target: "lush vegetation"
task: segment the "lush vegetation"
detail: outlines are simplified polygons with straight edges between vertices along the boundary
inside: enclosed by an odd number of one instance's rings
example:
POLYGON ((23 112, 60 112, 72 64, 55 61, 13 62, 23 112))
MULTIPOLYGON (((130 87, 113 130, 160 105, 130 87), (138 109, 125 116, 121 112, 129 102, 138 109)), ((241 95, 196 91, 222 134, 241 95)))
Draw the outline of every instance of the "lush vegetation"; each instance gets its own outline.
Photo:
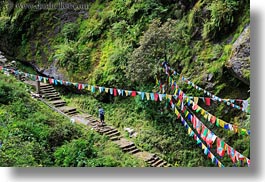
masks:
MULTIPOLYGON (((14 55, 17 59, 27 61, 37 65, 41 68, 47 68, 57 59, 59 71, 70 81, 90 83, 105 86, 148 91, 159 91, 155 84, 155 77, 162 74, 159 64, 164 61, 168 61, 174 69, 189 78, 195 83, 203 87, 207 87, 213 93, 223 98, 239 98, 246 99, 250 97, 249 87, 229 74, 225 68, 226 63, 232 53, 232 46, 243 30, 250 22, 250 13, 249 0, 137 0, 119 0, 107 1, 97 0, 89 3, 89 10, 66 11, 45 11, 20 9, 16 8, 10 11, 5 8, 2 9, 0 19, 0 40, 7 40, 9 46, 15 48, 14 55), (208 77, 212 77, 211 81, 207 81, 208 77)), ((88 95, 70 94, 68 89, 65 98, 70 103, 92 114, 97 114, 96 105, 102 105, 106 111, 106 117, 108 122, 123 131, 124 126, 133 128, 140 134, 134 139, 136 144, 146 150, 157 153, 173 165, 178 166, 212 166, 211 161, 206 159, 201 149, 196 148, 196 142, 187 136, 187 132, 164 102, 158 103, 143 101, 139 99, 113 98, 108 95, 88 95)), ((236 123, 240 126, 249 129, 250 125, 249 117, 229 108, 223 104, 217 105, 212 104, 210 112, 230 123, 236 123)), ((236 135, 208 126, 240 152, 249 157, 249 138, 236 135)), ((204 93, 191 88, 184 83, 178 82, 185 92, 191 95, 204 96, 204 93)), ((246 77, 250 79, 250 70, 243 70, 246 77)), ((230 159, 224 158, 224 164, 230 166, 230 159)), ((73 147, 78 146, 81 142, 77 141, 69 145, 73 147)), ((27 0, 20 1, 26 4, 27 0)), ((60 156, 57 151, 56 156, 60 156)), ((58 161, 61 165, 63 161, 58 161)))
POLYGON ((115 145, 106 138, 87 128, 85 126, 72 123, 67 119, 54 112, 45 105, 31 98, 29 94, 24 91, 29 89, 26 85, 18 82, 13 77, 8 77, 0 73, 0 157, 0 166, 7 167, 29 167, 33 166, 37 167, 48 166, 77 167, 141 167, 146 166, 144 162, 137 159, 130 155, 124 153, 115 145))

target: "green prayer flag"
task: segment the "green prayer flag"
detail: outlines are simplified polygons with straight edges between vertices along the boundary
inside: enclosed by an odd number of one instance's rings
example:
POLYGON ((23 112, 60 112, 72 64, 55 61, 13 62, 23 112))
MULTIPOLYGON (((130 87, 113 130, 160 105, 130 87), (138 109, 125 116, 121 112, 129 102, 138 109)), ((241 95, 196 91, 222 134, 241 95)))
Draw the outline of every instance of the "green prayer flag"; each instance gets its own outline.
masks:
POLYGON ((218 117, 217 119, 216 117, 216 126, 220 127, 218 126, 220 126, 219 121, 218 117))
POLYGON ((201 108, 199 106, 198 109, 197 108, 196 113, 200 112, 201 108))

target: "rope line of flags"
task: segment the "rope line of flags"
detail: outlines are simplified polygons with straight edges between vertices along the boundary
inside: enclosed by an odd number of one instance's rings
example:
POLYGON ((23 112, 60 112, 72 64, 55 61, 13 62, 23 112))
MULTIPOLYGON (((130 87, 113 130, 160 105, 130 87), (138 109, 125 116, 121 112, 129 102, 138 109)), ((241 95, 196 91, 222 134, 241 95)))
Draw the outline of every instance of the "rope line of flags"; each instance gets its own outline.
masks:
MULTIPOLYGON (((250 135, 250 131, 243 129, 237 128, 237 127, 215 117, 196 104, 198 101, 199 97, 194 97, 186 96, 184 92, 180 89, 176 83, 170 75, 168 75, 169 77, 170 84, 175 91, 174 95, 167 94, 158 92, 157 93, 128 90, 121 89, 117 88, 108 88, 101 86, 96 86, 88 84, 79 83, 75 83, 63 80, 59 80, 55 79, 27 73, 17 70, 10 69, 0 66, 0 70, 10 72, 16 75, 22 75, 32 80, 55 85, 75 86, 79 90, 85 89, 95 93, 97 89, 101 93, 108 93, 114 96, 130 96, 134 97, 138 95, 140 96, 142 100, 147 99, 147 100, 158 101, 166 100, 167 105, 169 103, 177 116, 182 122, 188 131, 189 135, 195 137, 198 144, 202 143, 201 145, 205 155, 207 154, 210 159, 214 162, 220 167, 224 167, 224 165, 211 153, 209 149, 216 140, 217 142, 217 152, 221 158, 223 157, 226 150, 233 163, 238 161, 245 162, 250 166, 250 160, 234 149, 217 136, 202 123, 195 115, 190 113, 185 105, 191 106, 192 104, 192 109, 197 113, 199 112, 212 123, 229 130, 233 130, 236 134, 239 130, 242 135, 250 135), (193 128, 189 127, 187 123, 181 115, 175 106, 175 104, 179 107, 181 111, 185 116, 192 124, 193 128), (196 130, 199 134, 197 136, 192 129, 196 130), (207 146, 201 142, 201 139, 207 143, 207 146), (177 101, 177 103, 173 103, 177 101)), ((206 105, 209 105, 209 100, 212 98, 204 98, 206 105)))
MULTIPOLYGON (((182 81, 183 81, 194 88, 200 91, 203 91, 210 99, 214 101, 221 102, 225 103, 227 105, 240 110, 249 114, 250 114, 250 110, 248 108, 248 100, 236 99, 227 99, 221 98, 200 87, 192 82, 188 79, 183 76, 171 68, 167 62, 163 62, 162 65, 162 66, 165 71, 166 75, 170 76, 171 75, 178 75, 182 81), (241 106, 237 105, 236 102, 237 102, 242 105, 241 106)), ((204 99, 204 97, 200 97, 198 98, 204 99)))

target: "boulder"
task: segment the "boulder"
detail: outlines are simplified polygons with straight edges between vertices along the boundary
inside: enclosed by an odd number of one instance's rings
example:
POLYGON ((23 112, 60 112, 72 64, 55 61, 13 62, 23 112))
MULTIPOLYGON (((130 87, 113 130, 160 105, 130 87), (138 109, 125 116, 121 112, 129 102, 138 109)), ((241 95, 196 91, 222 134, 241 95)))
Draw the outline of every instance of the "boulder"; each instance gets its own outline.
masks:
POLYGON ((241 81, 248 85, 250 85, 250 38, 250 25, 247 25, 241 34, 238 38, 234 43, 232 47, 232 53, 230 59, 227 61, 226 66, 229 71, 233 76, 237 78, 241 81))

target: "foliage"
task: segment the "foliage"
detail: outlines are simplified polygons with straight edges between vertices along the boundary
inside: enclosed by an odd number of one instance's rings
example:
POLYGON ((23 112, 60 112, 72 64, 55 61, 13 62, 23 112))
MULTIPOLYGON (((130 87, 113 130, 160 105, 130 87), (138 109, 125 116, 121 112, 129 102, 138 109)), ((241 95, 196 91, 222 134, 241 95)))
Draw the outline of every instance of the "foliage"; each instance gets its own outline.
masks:
MULTIPOLYGON (((149 0, 145 1, 123 0, 104 1, 99 0, 90 2, 88 11, 67 12, 61 11, 38 11, 15 9, 11 15, 7 15, 6 9, 1 11, 0 22, 0 42, 1 46, 13 51, 15 57, 38 65, 41 69, 49 67, 51 62, 58 59, 58 67, 70 81, 128 89, 151 91, 158 91, 153 87, 156 74, 161 72, 158 65, 164 61, 168 61, 173 68, 187 77, 200 86, 213 85, 212 92, 224 98, 244 98, 249 97, 248 88, 232 77, 225 69, 225 62, 229 59, 233 42, 238 38, 245 26, 250 23, 249 0, 165 0, 149 0), (207 80, 209 73, 213 76, 210 84, 207 80)), ((73 101, 75 105, 96 116, 97 112, 95 105, 104 105, 108 122, 119 128, 123 132, 123 127, 133 127, 139 134, 134 143, 144 149, 158 154, 175 166, 212 166, 211 161, 207 160, 193 140, 188 137, 182 125, 176 119, 173 113, 165 107, 165 103, 155 104, 148 101, 143 101, 139 98, 134 99, 114 98, 106 94, 100 95, 96 93, 95 97, 69 95, 68 102, 73 101)), ((97 141, 90 143, 86 141, 87 134, 80 138, 82 134, 74 125, 56 123, 58 118, 50 114, 48 118, 38 111, 33 117, 45 124, 32 129, 30 125, 22 126, 25 131, 14 129, 21 135, 25 132, 24 138, 31 137, 27 131, 34 133, 36 140, 46 140, 40 144, 21 141, 22 145, 28 146, 25 152, 25 158, 33 165, 52 166, 56 157, 57 165, 88 166, 133 166, 140 165, 137 161, 124 155, 121 162, 117 156, 123 154, 113 146, 105 143, 103 138, 99 139, 94 135, 92 139, 96 138, 110 149, 102 147, 98 150, 97 141), (87 151, 98 151, 93 159, 86 155, 87 151), (80 160, 74 160, 78 155, 75 149, 81 145, 80 160), (42 127, 49 128, 46 132, 40 132, 42 127), (36 152, 30 157, 32 147, 36 152), (65 156, 64 151, 70 154, 65 156)), ((2 82, 0 94, 8 98, 18 97, 18 101, 14 102, 10 99, 1 99, 0 114, 1 125, 8 125, 14 122, 14 115, 6 114, 9 109, 21 119, 35 123, 29 118, 38 106, 27 99, 23 101, 24 96, 20 89, 6 88, 6 83, 2 82), (23 108, 24 104, 33 108, 23 108)), ((216 114, 230 120, 235 123, 249 127, 250 120, 223 105, 211 107, 216 114)), ((246 154, 249 150, 245 139, 217 130, 216 132, 228 140, 246 154)), ((202 96, 203 92, 195 91, 183 83, 178 83, 187 94, 202 96)), ((24 161, 21 156, 16 164, 13 160, 5 165, 22 165, 24 161)), ((244 77, 250 78, 250 70, 243 70, 244 77)), ((230 164, 230 159, 224 158, 225 164, 230 164)), ((1 133, 7 135, 7 129, 1 133)), ((45 108, 42 112, 48 114, 45 108)))
POLYGON ((203 27, 203 33, 202 35, 204 39, 209 38, 211 39, 217 37, 217 33, 225 34, 228 30, 232 28, 235 22, 235 20, 239 7, 239 1, 237 0, 214 0, 216 1, 212 1, 212 3, 207 6, 207 10, 210 11, 210 21, 206 22, 203 27))
POLYGON ((7 167, 31 167, 54 166, 70 167, 73 166, 101 167, 108 166, 108 167, 119 166, 143 167, 147 164, 129 155, 124 153, 114 144, 109 144, 108 140, 93 131, 89 130, 84 126, 73 124, 58 114, 53 112, 45 105, 36 101, 31 99, 25 91, 26 85, 17 82, 14 78, 5 76, 0 72, 0 98, 6 98, 7 101, 0 100, 0 109, 0 166, 7 167))
POLYGON ((160 63, 164 61, 169 61, 174 53, 175 52, 174 48, 176 44, 175 33, 173 28, 176 24, 176 21, 170 20, 163 24, 158 20, 154 20, 150 25, 148 29, 140 40, 140 47, 134 50, 132 54, 128 63, 127 70, 127 78, 133 81, 142 83, 154 78, 158 72, 160 63))

